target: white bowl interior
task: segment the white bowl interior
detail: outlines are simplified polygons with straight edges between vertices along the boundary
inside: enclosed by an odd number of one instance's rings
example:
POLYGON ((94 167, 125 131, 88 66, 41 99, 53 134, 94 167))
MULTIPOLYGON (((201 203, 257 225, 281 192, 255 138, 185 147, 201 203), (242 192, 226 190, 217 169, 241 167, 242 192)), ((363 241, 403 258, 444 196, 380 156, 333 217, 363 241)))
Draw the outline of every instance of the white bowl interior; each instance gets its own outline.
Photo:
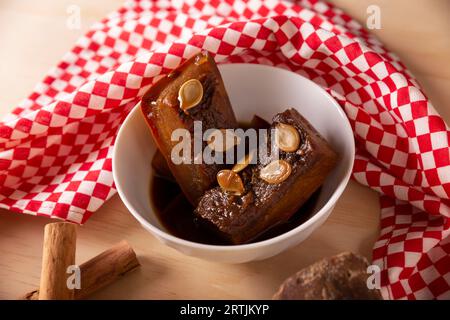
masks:
MULTIPOLYGON (((348 180, 353 163, 354 151, 354 144, 352 131, 345 115, 338 104, 322 89, 312 82, 294 73, 284 70, 267 66, 244 64, 219 65, 219 67, 235 113, 239 121, 250 121, 255 113, 269 121, 275 114, 292 107, 296 109, 320 132, 340 155, 339 162, 322 187, 313 212, 320 215, 325 204, 330 201, 335 202, 342 192, 348 180)), ((121 128, 116 141, 113 159, 113 169, 116 186, 123 201, 135 217, 148 229, 155 227, 161 230, 156 236, 161 237, 166 237, 173 241, 179 239, 167 233, 154 213, 150 200, 150 179, 152 174, 151 159, 156 149, 149 130, 137 105, 132 111, 125 121, 121 128)))

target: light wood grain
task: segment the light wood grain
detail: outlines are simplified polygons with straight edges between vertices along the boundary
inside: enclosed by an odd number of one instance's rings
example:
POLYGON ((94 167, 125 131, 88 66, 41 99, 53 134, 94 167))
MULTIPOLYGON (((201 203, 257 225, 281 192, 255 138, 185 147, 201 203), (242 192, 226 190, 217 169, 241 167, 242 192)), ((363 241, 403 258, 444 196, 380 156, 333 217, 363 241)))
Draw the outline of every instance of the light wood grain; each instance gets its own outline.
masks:
MULTIPOLYGON (((91 218, 85 226, 79 227, 76 262, 86 261, 122 239, 127 240, 135 250, 142 265, 138 270, 93 295, 93 299, 181 299, 217 298, 221 299, 270 298, 284 279, 301 268, 321 258, 347 250, 360 253, 370 258, 372 246, 377 236, 379 211, 378 198, 376 193, 351 181, 327 222, 302 244, 268 260, 238 265, 229 265, 203 261, 183 255, 161 244, 141 227, 128 212, 119 198, 115 196, 91 218)), ((55 1, 1 0, 0 5, 0 92, 0 116, 11 110, 18 101, 25 97, 46 72, 73 44, 89 25, 120 5, 122 0, 65 0, 55 1), (69 4, 80 5, 82 16, 82 30, 70 30, 65 27, 66 9, 69 4)), ((366 10, 368 5, 375 4, 380 5, 382 17, 382 29, 374 31, 387 47, 396 52, 415 74, 436 107, 448 122, 450 118, 450 39, 448 35, 450 28, 450 2, 443 0, 390 0, 337 0, 332 1, 363 23, 367 17, 366 10)), ((50 219, 12 213, 2 210, 0 214, 0 299, 14 299, 37 287, 39 283, 43 227, 50 219)))

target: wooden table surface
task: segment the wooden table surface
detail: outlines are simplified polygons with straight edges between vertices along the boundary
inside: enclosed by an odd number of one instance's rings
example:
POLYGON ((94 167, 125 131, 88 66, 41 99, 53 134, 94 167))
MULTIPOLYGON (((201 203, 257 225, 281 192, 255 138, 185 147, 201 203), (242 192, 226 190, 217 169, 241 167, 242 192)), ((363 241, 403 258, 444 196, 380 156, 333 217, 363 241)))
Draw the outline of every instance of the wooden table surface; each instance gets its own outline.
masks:
MULTIPOLYGON (((119 198, 115 196, 90 219, 87 224, 79 229, 77 249, 77 263, 83 262, 123 239, 127 240, 135 249, 142 264, 140 269, 97 293, 91 298, 98 299, 248 299, 270 298, 283 279, 303 267, 323 257, 348 250, 360 253, 370 258, 372 246, 377 236, 379 211, 378 198, 376 193, 351 181, 327 222, 302 244, 268 260, 237 265, 230 265, 204 261, 186 256, 161 244, 141 227, 129 213, 119 198)), ((0 116, 5 114, 30 92, 34 86, 44 75, 87 29, 90 25, 121 4, 122 0, 43 0, 39 1, 21 0, 1 0, 0 8, 0 116), (67 9, 71 4, 80 5, 82 29, 71 30, 66 27, 67 9)), ((439 112, 450 122, 450 2, 446 0, 365 0, 361 1, 336 0, 335 3, 361 22, 366 22, 368 5, 375 4, 381 7, 381 30, 373 30, 387 46, 399 55, 416 76, 439 112)), ((2 210, 0 214, 0 299, 15 299, 38 285, 41 266, 43 227, 50 219, 12 213, 2 210)))

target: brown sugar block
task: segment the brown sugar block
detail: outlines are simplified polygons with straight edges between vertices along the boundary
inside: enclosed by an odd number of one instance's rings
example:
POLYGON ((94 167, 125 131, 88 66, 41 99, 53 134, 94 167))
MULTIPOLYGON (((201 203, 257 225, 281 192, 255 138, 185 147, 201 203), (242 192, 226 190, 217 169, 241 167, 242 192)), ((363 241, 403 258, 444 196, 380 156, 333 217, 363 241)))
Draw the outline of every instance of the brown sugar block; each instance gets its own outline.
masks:
POLYGON ((277 300, 382 300, 379 289, 369 289, 367 286, 367 279, 371 275, 367 273, 368 262, 364 257, 349 252, 345 252, 335 256, 323 259, 301 270, 286 280, 283 283, 273 298, 277 300))

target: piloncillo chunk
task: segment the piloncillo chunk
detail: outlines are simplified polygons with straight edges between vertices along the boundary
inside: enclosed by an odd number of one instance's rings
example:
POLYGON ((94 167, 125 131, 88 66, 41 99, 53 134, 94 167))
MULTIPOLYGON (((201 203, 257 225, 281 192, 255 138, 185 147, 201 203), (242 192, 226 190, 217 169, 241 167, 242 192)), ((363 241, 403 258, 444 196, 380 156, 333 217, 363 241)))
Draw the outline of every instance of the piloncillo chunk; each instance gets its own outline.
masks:
POLYGON ((273 297, 276 300, 382 300, 380 290, 376 288, 370 289, 367 284, 368 277, 371 275, 367 273, 368 262, 364 257, 349 252, 345 252, 335 256, 323 259, 301 270, 292 276, 285 280, 273 297))

